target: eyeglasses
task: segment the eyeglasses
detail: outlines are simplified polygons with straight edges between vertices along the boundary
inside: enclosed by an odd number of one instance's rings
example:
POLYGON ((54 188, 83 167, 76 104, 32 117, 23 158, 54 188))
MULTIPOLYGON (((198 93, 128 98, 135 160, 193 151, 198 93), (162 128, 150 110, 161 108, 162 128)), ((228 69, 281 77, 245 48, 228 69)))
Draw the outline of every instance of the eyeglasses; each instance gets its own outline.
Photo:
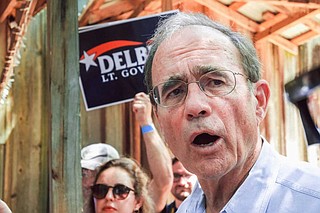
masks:
POLYGON ((102 184, 96 184, 92 186, 91 187, 91 188, 93 195, 96 199, 101 199, 105 198, 105 197, 111 187, 112 189, 113 197, 118 200, 123 200, 127 198, 131 190, 132 191, 134 192, 134 190, 122 184, 117 184, 114 186, 110 186, 102 184))
POLYGON ((174 178, 173 179, 174 182, 176 182, 180 181, 181 178, 184 178, 188 180, 192 177, 192 175, 186 174, 173 173, 174 178))
POLYGON ((181 80, 169 80, 165 82, 159 84, 152 89, 150 93, 151 98, 153 99, 155 103, 163 107, 171 107, 183 103, 187 95, 188 91, 188 85, 192 83, 196 83, 199 87, 207 96, 211 97, 224 96, 229 94, 233 91, 236 86, 236 75, 240 75, 246 77, 243 73, 235 73, 231 71, 227 70, 219 70, 217 71, 211 71, 206 73, 200 77, 198 81, 188 82, 188 83, 181 80))

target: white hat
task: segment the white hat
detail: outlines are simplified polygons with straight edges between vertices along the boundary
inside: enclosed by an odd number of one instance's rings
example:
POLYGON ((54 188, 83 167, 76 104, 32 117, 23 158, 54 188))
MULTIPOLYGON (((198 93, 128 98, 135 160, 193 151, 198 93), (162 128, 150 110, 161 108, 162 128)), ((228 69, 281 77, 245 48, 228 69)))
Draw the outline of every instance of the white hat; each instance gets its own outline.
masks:
POLYGON ((112 146, 108 144, 102 143, 95 143, 82 148, 81 153, 81 167, 87 169, 91 170, 95 170, 97 167, 110 160, 119 158, 119 154, 117 150, 112 146))

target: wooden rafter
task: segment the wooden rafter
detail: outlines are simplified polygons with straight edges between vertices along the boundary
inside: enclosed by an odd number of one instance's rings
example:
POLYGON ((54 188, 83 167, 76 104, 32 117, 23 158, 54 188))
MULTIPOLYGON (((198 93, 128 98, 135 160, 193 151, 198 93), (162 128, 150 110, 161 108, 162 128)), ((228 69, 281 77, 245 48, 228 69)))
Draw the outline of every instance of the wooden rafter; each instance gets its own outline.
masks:
POLYGON ((150 4, 152 0, 147 0, 138 5, 137 9, 136 7, 135 9, 128 18, 133 18, 139 16, 140 13, 150 4))
POLYGON ((286 39, 279 35, 271 35, 268 39, 268 41, 280 47, 293 54, 294 55, 298 55, 298 46, 292 42, 286 39))
POLYGON ((213 0, 194 0, 198 3, 209 8, 209 9, 222 16, 226 18, 240 26, 245 29, 248 30, 253 33, 257 32, 259 28, 259 26, 257 23, 235 11, 227 6, 217 1, 213 0))
POLYGON ((98 23, 109 18, 121 15, 121 14, 135 10, 135 8, 140 4, 135 4, 130 1, 123 0, 111 1, 107 3, 104 4, 99 0, 98 3, 91 3, 88 7, 82 14, 79 18, 79 26, 83 26, 98 23))
POLYGON ((82 13, 79 17, 79 26, 83 26, 87 24, 88 24, 89 20, 88 19, 90 18, 90 14, 92 14, 92 11, 99 9, 99 7, 103 4, 103 0, 90 0, 87 5, 84 9, 82 13))
POLYGON ((5 20, 13 13, 15 8, 17 4, 17 0, 2 0, 0 4, 0 12, 1 16, 0 19, 0 23, 1 23, 5 20))
POLYGON ((307 41, 316 37, 320 36, 320 34, 312 30, 309 31, 298 36, 292 39, 291 40, 292 43, 298 46, 303 44, 307 42, 307 41))
POLYGON ((8 14, 12 14, 12 10, 15 10, 17 5, 19 4, 19 12, 15 12, 16 16, 14 20, 9 20, 9 26, 11 31, 11 36, 9 40, 8 49, 1 78, 0 79, 0 101, 3 102, 6 98, 9 92, 11 86, 13 71, 15 65, 15 61, 19 60, 18 53, 20 47, 22 42, 22 37, 24 36, 27 26, 36 7, 37 0, 31 1, 15 1, 14 5, 8 3, 6 11, 8 11, 5 16, 6 20, 9 17, 8 14), (11 11, 8 10, 9 6, 11 11))
POLYGON ((234 2, 258 2, 270 4, 270 5, 281 6, 285 5, 287 7, 296 7, 303 8, 316 9, 320 8, 320 1, 316 0, 317 1, 306 1, 302 2, 301 0, 280 0, 276 1, 268 0, 234 0, 234 2))
POLYGON ((280 23, 288 18, 288 15, 282 13, 278 13, 278 14, 273 17, 273 18, 266 21, 262 22, 259 26, 258 32, 261 32, 265 30, 270 28, 278 23, 280 23))
POLYGON ((241 7, 247 3, 244 2, 233 2, 230 6, 229 4, 229 8, 235 11, 236 11, 241 7))
MULTIPOLYGON (((320 24, 317 22, 310 18, 311 19, 305 19, 304 18, 303 23, 309 27, 311 29, 319 34, 320 34, 320 24)), ((320 10, 319 13, 320 15, 320 10)))
POLYGON ((303 24, 304 24, 310 28, 310 30, 292 39, 291 38, 291 42, 297 45, 299 45, 303 44, 309 40, 314 38, 320 36, 320 24, 317 22, 311 19, 305 19, 304 21, 303 19, 303 24))
POLYGON ((282 21, 275 25, 271 26, 263 31, 258 33, 255 35, 254 36, 254 41, 258 42, 264 39, 266 39, 270 36, 274 34, 280 34, 284 31, 302 22, 307 19, 311 19, 316 15, 320 13, 320 9, 316 9, 318 10, 315 10, 310 13, 297 13, 294 15, 282 21))

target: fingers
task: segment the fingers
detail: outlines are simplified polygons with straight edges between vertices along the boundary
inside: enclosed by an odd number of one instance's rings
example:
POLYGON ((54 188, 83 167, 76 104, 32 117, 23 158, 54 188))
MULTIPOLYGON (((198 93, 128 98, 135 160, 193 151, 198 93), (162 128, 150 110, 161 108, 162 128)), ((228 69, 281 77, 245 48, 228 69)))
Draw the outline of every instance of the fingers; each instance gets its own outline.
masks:
POLYGON ((152 115, 151 117, 152 111, 152 107, 149 96, 146 94, 142 92, 136 94, 133 101, 133 111, 135 114, 136 119, 137 121, 140 125, 144 125, 152 123, 152 115))
POLYGON ((148 95, 143 92, 139 92, 141 93, 137 93, 134 98, 135 103, 136 102, 140 102, 138 101, 145 103, 150 103, 150 100, 149 95, 148 95))

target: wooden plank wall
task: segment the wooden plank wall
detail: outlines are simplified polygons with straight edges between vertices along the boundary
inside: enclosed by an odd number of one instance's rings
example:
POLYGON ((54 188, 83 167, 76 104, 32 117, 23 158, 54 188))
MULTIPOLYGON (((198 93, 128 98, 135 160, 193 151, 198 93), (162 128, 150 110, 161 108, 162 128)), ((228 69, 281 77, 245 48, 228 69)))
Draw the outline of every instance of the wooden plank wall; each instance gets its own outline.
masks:
POLYGON ((15 81, 11 90, 5 106, 13 106, 6 111, 5 120, 8 125, 16 118, 16 123, 11 133, 6 141, 5 147, 4 172, 3 188, 4 194, 3 198, 11 208, 13 212, 47 212, 47 200, 48 188, 47 181, 48 177, 47 162, 47 141, 44 136, 43 126, 46 126, 43 116, 46 112, 42 109, 45 104, 44 99, 44 95, 42 90, 44 82, 45 44, 45 36, 46 16, 42 13, 35 19, 31 23, 24 40, 26 47, 21 49, 21 60, 20 65, 15 70, 15 81))
POLYGON ((141 160, 141 157, 138 150, 137 150, 140 146, 140 132, 136 130, 137 125, 134 121, 134 116, 132 112, 132 106, 131 102, 121 104, 112 106, 106 108, 98 109, 90 111, 86 111, 83 103, 83 99, 81 96, 81 135, 82 147, 94 143, 107 143, 113 146, 118 150, 121 155, 130 155, 134 157, 139 161, 141 160), (136 136, 139 138, 135 140, 136 136))
MULTIPOLYGON (((0 182, 0 197, 5 200, 14 212, 20 213, 49 212, 49 193, 48 189, 49 183, 48 152, 50 145, 48 139, 49 135, 48 128, 49 102, 46 88, 50 79, 48 79, 46 54, 47 12, 43 11, 32 19, 28 28, 24 41, 26 48, 21 49, 21 64, 15 70, 15 81, 5 105, 0 106, 1 126, 1 130, 10 130, 15 117, 17 121, 12 132, 5 140, 6 144, 0 146, 0 169, 1 173, 0 182)), ((137 130, 132 113, 132 107, 130 103, 118 105, 94 111, 86 112, 83 105, 82 97, 78 97, 81 108, 81 138, 82 146, 96 142, 104 142, 109 143, 115 147, 121 154, 134 156, 141 161, 140 145, 135 143, 140 143, 140 132, 139 127, 135 137, 134 131, 137 130), (133 141, 136 136, 136 142, 133 141)), ((55 205, 60 205, 60 199, 64 200, 63 196, 56 199, 55 205)), ((59 184, 63 184, 64 180, 60 180, 59 184)), ((56 161, 56 163, 61 163, 64 161, 56 161)), ((72 173, 72 179, 74 182, 74 177, 72 173)), ((72 155, 77 152, 71 152, 72 155)))
MULTIPOLYGON (((320 65, 319 60, 320 50, 319 52, 320 39, 316 38, 299 47, 299 55, 294 55, 270 43, 263 43, 257 45, 264 68, 264 77, 269 81, 271 88, 271 98, 267 116, 263 126, 262 131, 271 144, 281 153, 293 159, 299 160, 310 161, 316 165, 320 165, 319 154, 319 147, 312 147, 312 152, 308 151, 309 148, 305 136, 304 130, 298 109, 290 102, 288 100, 285 94, 284 88, 284 84, 292 80, 298 75, 320 65)), ((313 107, 319 110, 319 101, 313 104, 318 104, 317 108, 313 107)), ((319 120, 319 116, 314 118, 319 120)))

